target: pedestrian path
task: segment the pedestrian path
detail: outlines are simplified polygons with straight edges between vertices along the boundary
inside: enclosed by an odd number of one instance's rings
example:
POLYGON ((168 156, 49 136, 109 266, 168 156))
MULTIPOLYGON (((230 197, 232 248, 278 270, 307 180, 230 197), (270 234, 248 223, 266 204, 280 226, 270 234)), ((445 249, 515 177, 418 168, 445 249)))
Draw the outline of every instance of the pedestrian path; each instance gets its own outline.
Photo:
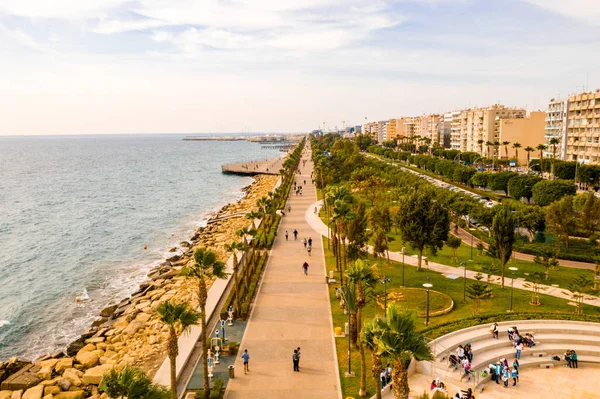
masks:
POLYGON ((225 395, 226 399, 280 398, 285 399, 307 398, 324 399, 340 399, 341 395, 338 369, 335 351, 329 297, 326 281, 322 241, 306 220, 304 210, 316 201, 316 191, 311 182, 312 163, 310 159, 310 150, 306 148, 300 165, 300 173, 296 177, 297 184, 303 186, 302 195, 298 195, 292 190, 288 202, 291 212, 286 211, 279 228, 240 348, 240 355, 246 348, 250 356, 248 374, 244 375, 242 358, 238 357, 235 363, 235 378, 229 381, 225 395), (301 347, 300 372, 294 372, 292 360, 293 349, 301 347), (313 238, 311 256, 304 247, 301 238, 313 238), (302 264, 306 261, 309 265, 308 275, 303 275, 302 264), (298 239, 294 241, 293 230, 298 230, 298 239), (289 234, 289 241, 284 237, 286 229, 289 234))
MULTIPOLYGON (((315 206, 319 211, 322 206, 322 201, 318 201, 309 205, 305 212, 305 217, 307 222, 314 230, 319 232, 323 236, 328 237, 328 230, 327 226, 314 211, 315 206)), ((437 263, 428 260, 428 266, 423 266, 424 268, 438 272, 445 275, 464 276, 465 272, 462 267, 456 267, 437 263)), ((389 251, 389 259, 398 262, 404 261, 406 265, 417 267, 418 258, 411 256, 403 256, 401 253, 389 251)), ((563 288, 550 286, 543 286, 547 289, 542 291, 544 295, 548 295, 569 300, 571 300, 570 295, 563 293, 569 291, 563 288)), ((531 289, 524 286, 527 282, 521 278, 514 279, 514 288, 531 291, 531 289)), ((600 298, 590 296, 591 299, 584 299, 584 303, 593 306, 600 306, 600 298)), ((474 280, 478 272, 467 269, 466 274, 467 279, 474 280)), ((500 284, 499 281, 500 276, 496 276, 494 284, 500 284)), ((510 284, 510 277, 505 276, 506 284, 510 284)), ((367 250, 372 251, 372 247, 370 245, 367 250)))

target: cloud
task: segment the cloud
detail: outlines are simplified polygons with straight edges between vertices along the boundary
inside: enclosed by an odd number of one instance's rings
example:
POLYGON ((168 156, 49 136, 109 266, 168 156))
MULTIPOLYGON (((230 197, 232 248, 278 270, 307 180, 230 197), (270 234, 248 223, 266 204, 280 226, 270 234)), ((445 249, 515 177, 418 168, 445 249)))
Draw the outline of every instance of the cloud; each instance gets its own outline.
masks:
POLYGON ((596 25, 600 24, 600 2, 597 0, 521 0, 549 10, 555 13, 559 14, 584 20, 588 22, 596 25))
POLYGON ((26 33, 20 29, 13 29, 9 28, 4 25, 0 24, 0 33, 6 36, 14 42, 23 47, 33 50, 45 53, 58 53, 53 49, 45 45, 39 43, 31 36, 26 33))

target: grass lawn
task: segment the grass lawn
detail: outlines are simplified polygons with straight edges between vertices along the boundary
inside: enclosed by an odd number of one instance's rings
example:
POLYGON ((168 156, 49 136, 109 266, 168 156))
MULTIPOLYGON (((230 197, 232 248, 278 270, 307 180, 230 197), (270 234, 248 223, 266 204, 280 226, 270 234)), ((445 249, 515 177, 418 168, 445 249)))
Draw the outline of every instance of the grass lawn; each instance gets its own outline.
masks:
MULTIPOLYGON (((441 292, 451 297, 455 303, 454 309, 448 314, 430 318, 431 325, 468 317, 473 315, 473 302, 467 298, 467 303, 463 303, 463 279, 459 278, 455 280, 449 279, 436 272, 426 270, 418 272, 415 267, 405 266, 405 281, 407 287, 421 287, 427 280, 428 276, 433 290, 441 292)), ((336 338, 336 347, 341 377, 343 397, 358 397, 360 366, 360 358, 357 348, 352 348, 351 365, 352 371, 356 373, 356 377, 352 378, 343 377, 348 365, 347 353, 347 338, 336 338)), ((514 289, 513 310, 519 311, 571 313, 575 310, 566 300, 545 295, 540 295, 541 306, 533 307, 529 305, 531 295, 529 291, 514 289)), ((510 288, 501 289, 497 286, 493 286, 495 298, 481 301, 481 313, 497 313, 504 312, 509 308, 510 296, 510 288)), ((389 264, 379 258, 377 267, 380 273, 391 277, 392 281, 388 284, 388 288, 392 290, 400 286, 402 265, 395 262, 389 264)), ((335 290, 339 285, 331 285, 329 289, 333 315, 333 326, 344 327, 347 317, 339 305, 339 301, 335 296, 335 290)), ((376 314, 383 315, 383 310, 371 301, 364 310, 364 320, 372 318, 376 314)), ((373 395, 375 386, 370 374, 371 362, 371 356, 367 352, 367 389, 368 397, 373 395)), ((335 269, 335 261, 331 251, 327 250, 327 239, 323 238, 328 272, 335 269)), ((584 313, 600 315, 600 308, 584 305, 584 313)), ((425 327, 423 317, 418 317, 418 324, 421 328, 425 327)), ((383 288, 380 284, 375 293, 382 293, 383 288)), ((374 262, 372 258, 368 261, 374 262)), ((469 280, 467 284, 473 283, 469 280)))

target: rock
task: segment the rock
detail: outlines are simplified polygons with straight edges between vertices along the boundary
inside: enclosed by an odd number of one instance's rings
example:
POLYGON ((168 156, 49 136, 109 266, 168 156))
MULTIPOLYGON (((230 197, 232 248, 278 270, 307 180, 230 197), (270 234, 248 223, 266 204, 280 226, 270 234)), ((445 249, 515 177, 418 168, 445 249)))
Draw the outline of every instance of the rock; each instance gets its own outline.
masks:
POLYGON ((104 364, 106 365, 102 365, 88 369, 85 373, 83 377, 82 381, 84 385, 88 385, 92 384, 95 385, 99 385, 101 381, 104 374, 113 368, 113 365, 109 364, 104 364))
POLYGON ((93 338, 86 339, 86 341, 85 342, 89 344, 89 343, 93 344, 102 343, 105 341, 105 337, 91 337, 93 338))
POLYGON ((44 388, 44 387, 39 385, 34 387, 33 387, 26 390, 22 396, 22 399, 41 399, 43 394, 44 388))
POLYGON ((79 350, 77 354, 83 353, 84 352, 88 352, 92 351, 96 349, 95 345, 90 343, 91 344, 87 344, 79 350))
POLYGON ((150 344, 154 344, 158 342, 158 337, 155 335, 150 335, 148 338, 148 343, 150 344))
POLYGON ((36 362, 36 366, 37 365, 43 368, 46 367, 53 369, 57 363, 58 361, 58 359, 47 359, 49 360, 45 360, 36 362))
POLYGON ((76 355, 76 360, 86 368, 87 368, 93 367, 98 364, 99 358, 97 354, 92 352, 81 352, 76 355))
POLYGON ((44 396, 49 395, 55 395, 61 392, 61 391, 60 387, 56 386, 49 386, 44 388, 44 396))
POLYGON ((69 380, 65 378, 62 378, 57 382, 57 386, 61 388, 61 390, 66 391, 72 386, 72 384, 69 380))
MULTIPOLYGON (((81 386, 81 379, 79 375, 81 373, 77 370, 72 368, 71 369, 67 369, 63 374, 63 378, 68 380, 71 384, 71 386, 81 386)), ((56 384, 60 386, 62 390, 62 387, 60 384, 62 382, 60 381, 56 384)), ((69 388, 65 389, 63 390, 68 390, 69 388)))
POLYGON ((57 373, 61 373, 63 371, 69 368, 72 368, 73 364, 73 358, 65 358, 58 360, 58 361, 55 366, 55 370, 57 373))
POLYGON ((169 249, 168 252, 172 252, 170 253, 176 252, 177 248, 175 247, 173 247, 169 249))
POLYGON ((100 312, 100 316, 103 317, 110 317, 115 310, 120 306, 116 304, 114 305, 112 305, 105 308, 100 312))
POLYGON ((150 320, 151 316, 150 314, 144 313, 140 313, 136 316, 135 320, 138 321, 145 323, 146 322, 150 320))
POLYGON ((54 370, 50 367, 42 367, 37 373, 38 377, 43 380, 50 380, 52 375, 52 370, 54 370))
POLYGON ((92 322, 91 326, 93 327, 97 327, 101 326, 109 320, 109 319, 105 317, 100 317, 102 318, 96 319, 96 320, 92 322))
POLYGON ((133 336, 139 329, 144 327, 145 323, 138 321, 135 320, 130 322, 123 332, 125 334, 130 335, 128 336, 133 336))
POLYGON ((0 392, 0 399, 10 399, 12 395, 13 391, 9 390, 3 390, 1 391, 0 392))
POLYGON ((56 385, 57 383, 62 377, 58 376, 60 377, 55 377, 54 379, 42 381, 39 385, 41 385, 45 387, 50 386, 56 385))
POLYGON ((76 355, 85 345, 84 340, 85 339, 81 338, 77 340, 68 345, 66 352, 67 352, 67 355, 71 357, 76 355))
POLYGON ((23 390, 15 390, 17 391, 13 391, 10 399, 20 399, 22 398, 23 390))
POLYGON ((75 391, 63 392, 62 392, 54 396, 54 399, 83 399, 84 395, 84 391, 82 390, 73 390, 75 391))
POLYGON ((181 256, 179 255, 175 255, 169 258, 167 258, 167 261, 170 262, 175 262, 181 259, 181 256))
POLYGON ((50 394, 43 396, 43 398, 41 399, 54 399, 54 396, 51 394, 50 394))

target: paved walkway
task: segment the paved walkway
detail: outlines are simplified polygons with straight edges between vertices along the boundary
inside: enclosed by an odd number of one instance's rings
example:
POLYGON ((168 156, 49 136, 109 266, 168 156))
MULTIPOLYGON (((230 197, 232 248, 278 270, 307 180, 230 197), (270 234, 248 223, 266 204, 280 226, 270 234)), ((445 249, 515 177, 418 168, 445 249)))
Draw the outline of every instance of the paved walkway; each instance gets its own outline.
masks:
POLYGON ((304 210, 316 201, 316 191, 311 182, 312 163, 310 159, 310 150, 306 148, 304 154, 305 166, 300 162, 301 173, 296 176, 297 183, 303 186, 303 196, 297 196, 292 189, 288 202, 292 212, 287 212, 280 225, 240 349, 240 354, 247 348, 250 356, 250 373, 244 376, 242 359, 238 357, 235 364, 235 379, 230 380, 225 395, 227 399, 277 398, 286 399, 306 398, 325 399, 341 399, 339 376, 335 350, 328 289, 326 283, 322 240, 306 221, 304 210), (292 358, 293 349, 301 346, 300 372, 293 372, 292 358), (308 255, 300 239, 313 237, 312 257, 308 255), (304 275, 301 266, 305 260, 310 264, 308 276, 304 275), (293 237, 294 228, 299 232, 297 242, 293 237), (289 242, 285 238, 285 230, 289 232, 289 242))
MULTIPOLYGON (((324 236, 328 236, 328 230, 326 225, 314 211, 315 206, 320 209, 322 205, 321 200, 309 205, 305 212, 305 217, 308 224, 316 231, 324 236)), ((423 268, 435 271, 447 275, 456 275, 462 277, 464 274, 464 268, 451 266, 429 261, 427 266, 423 266, 423 268)), ((418 261, 416 256, 405 256, 403 257, 401 253, 389 251, 389 258, 394 261, 400 262, 404 261, 406 265, 416 267, 418 261)), ((548 295, 565 299, 571 300, 570 296, 563 293, 566 289, 557 287, 547 286, 546 291, 541 291, 541 294, 548 295)), ((514 281, 514 288, 531 291, 531 289, 523 286, 527 282, 522 278, 516 278, 514 281)), ((600 306, 600 297, 588 300, 584 300, 584 303, 595 306, 600 306)), ((468 279, 475 280, 475 275, 479 272, 467 270, 466 275, 468 279)), ((510 286, 510 276, 505 276, 505 285, 510 286)), ((495 276, 497 282, 493 283, 500 285, 499 280, 500 276, 495 276)), ((370 252, 373 248, 369 246, 368 248, 370 252)))

